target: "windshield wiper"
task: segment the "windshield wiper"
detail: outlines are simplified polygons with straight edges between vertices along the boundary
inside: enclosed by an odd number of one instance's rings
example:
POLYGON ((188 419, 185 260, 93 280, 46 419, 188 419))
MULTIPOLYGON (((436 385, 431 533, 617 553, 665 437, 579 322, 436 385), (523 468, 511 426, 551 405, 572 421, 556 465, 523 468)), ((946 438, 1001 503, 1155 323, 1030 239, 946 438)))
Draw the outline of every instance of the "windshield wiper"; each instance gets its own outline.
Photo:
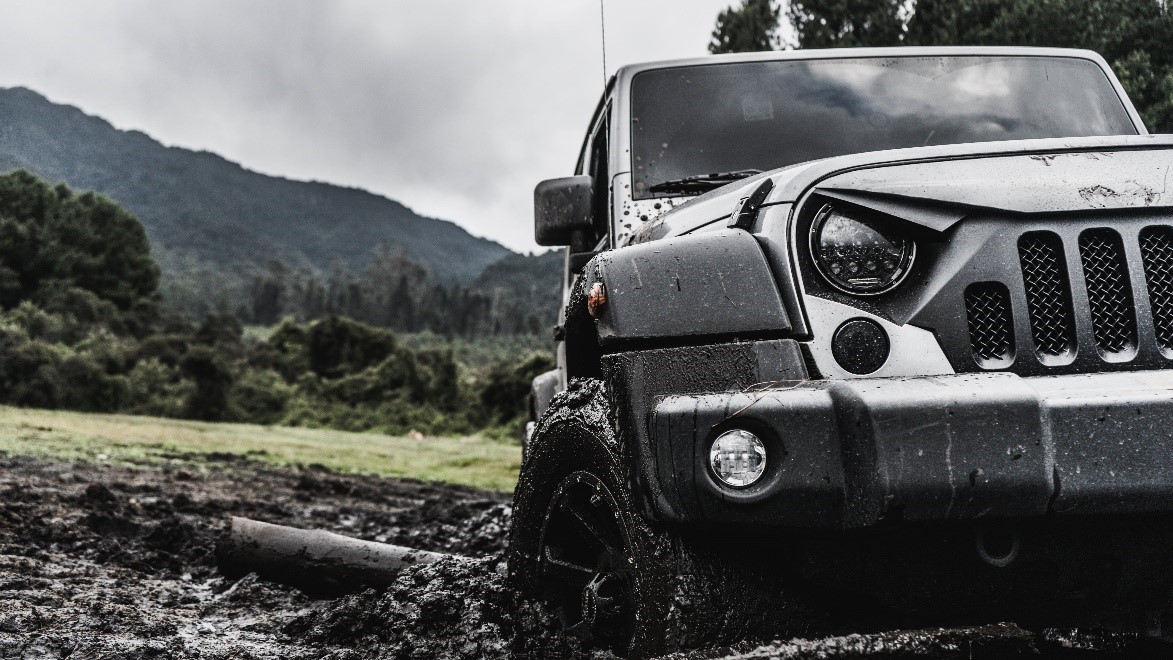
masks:
POLYGON ((731 182, 753 176, 762 173, 762 170, 754 169, 732 171, 690 176, 658 183, 647 188, 648 192, 657 193, 690 192, 703 192, 717 188, 731 182))

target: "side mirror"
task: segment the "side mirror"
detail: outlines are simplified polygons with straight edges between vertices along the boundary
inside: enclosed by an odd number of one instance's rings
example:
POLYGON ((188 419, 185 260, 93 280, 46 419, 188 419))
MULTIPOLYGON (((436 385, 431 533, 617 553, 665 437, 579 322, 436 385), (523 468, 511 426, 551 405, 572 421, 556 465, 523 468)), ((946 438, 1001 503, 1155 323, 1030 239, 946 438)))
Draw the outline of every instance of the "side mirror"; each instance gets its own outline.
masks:
POLYGON ((543 181, 536 186, 534 194, 535 224, 535 241, 543 246, 573 246, 589 243, 593 226, 592 216, 593 180, 592 176, 574 176, 543 181))

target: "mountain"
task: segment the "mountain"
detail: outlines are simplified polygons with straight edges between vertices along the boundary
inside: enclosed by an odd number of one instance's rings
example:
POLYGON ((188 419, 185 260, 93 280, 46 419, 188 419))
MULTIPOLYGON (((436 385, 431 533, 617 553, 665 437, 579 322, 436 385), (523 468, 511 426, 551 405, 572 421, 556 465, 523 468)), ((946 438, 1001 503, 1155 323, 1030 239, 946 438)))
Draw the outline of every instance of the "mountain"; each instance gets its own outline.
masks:
POLYGON ((470 284, 489 266, 512 253, 505 246, 474 236, 453 223, 416 214, 399 202, 361 190, 317 182, 297 181, 250 171, 213 153, 165 146, 140 131, 124 131, 75 107, 54 103, 30 89, 0 87, 0 172, 24 168, 48 180, 107 194, 142 221, 164 274, 163 295, 171 307, 181 309, 211 304, 226 292, 243 285, 275 257, 291 267, 328 271, 339 263, 356 274, 365 268, 375 247, 383 242, 402 247, 408 257, 426 265, 433 276, 443 282, 470 284))

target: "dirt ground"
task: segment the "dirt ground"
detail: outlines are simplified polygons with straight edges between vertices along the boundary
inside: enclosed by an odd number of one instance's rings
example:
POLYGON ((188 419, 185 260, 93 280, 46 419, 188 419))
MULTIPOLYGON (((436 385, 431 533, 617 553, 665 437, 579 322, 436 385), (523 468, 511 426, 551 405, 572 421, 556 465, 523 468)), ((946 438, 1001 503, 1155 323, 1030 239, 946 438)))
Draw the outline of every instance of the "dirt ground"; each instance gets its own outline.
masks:
MULTIPOLYGON (((555 634, 537 606, 517 602, 504 586, 502 558, 510 510, 507 494, 407 480, 334 474, 324 469, 284 470, 225 456, 212 456, 195 463, 184 461, 162 471, 0 456, 0 658, 260 658, 345 660, 407 658, 565 658, 591 656, 574 641, 555 634), (392 587, 333 599, 311 599, 297 591, 249 576, 233 581, 218 574, 212 549, 231 514, 306 528, 322 528, 351 536, 474 557, 409 568, 392 587)), ((1077 637, 1053 632, 1038 636, 1008 624, 977 628, 860 635, 700 651, 674 658, 788 658, 993 657, 1063 655, 1077 637)))

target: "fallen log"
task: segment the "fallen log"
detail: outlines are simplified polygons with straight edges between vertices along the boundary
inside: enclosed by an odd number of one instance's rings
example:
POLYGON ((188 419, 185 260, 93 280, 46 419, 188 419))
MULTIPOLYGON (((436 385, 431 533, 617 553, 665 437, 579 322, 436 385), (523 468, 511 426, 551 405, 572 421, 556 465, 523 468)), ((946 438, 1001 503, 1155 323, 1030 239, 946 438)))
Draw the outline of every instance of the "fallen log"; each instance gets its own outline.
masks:
POLYGON ((217 564, 224 575, 235 578, 254 572, 265 579, 293 586, 313 595, 334 595, 357 591, 367 587, 384 587, 390 585, 403 568, 414 564, 430 563, 451 555, 356 539, 321 530, 307 530, 262 522, 233 516, 229 532, 218 541, 216 549, 217 564))

